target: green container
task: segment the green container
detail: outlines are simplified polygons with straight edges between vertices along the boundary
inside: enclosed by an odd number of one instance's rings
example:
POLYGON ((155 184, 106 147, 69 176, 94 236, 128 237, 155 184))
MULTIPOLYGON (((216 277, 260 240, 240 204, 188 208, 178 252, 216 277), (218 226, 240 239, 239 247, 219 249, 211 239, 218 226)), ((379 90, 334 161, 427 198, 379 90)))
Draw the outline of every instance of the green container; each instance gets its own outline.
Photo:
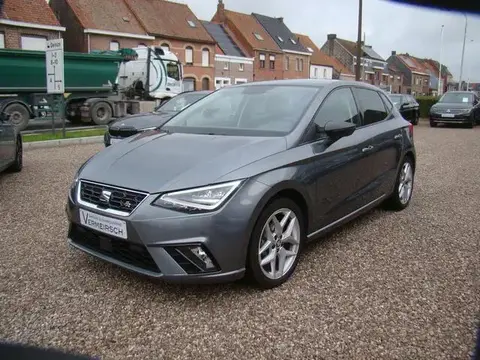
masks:
MULTIPOLYGON (((95 54, 64 52, 65 93, 96 91, 111 91, 117 76, 119 65, 123 59, 120 55, 108 54, 95 54)), ((36 92, 47 93, 46 82, 46 75, 45 52, 39 51, 0 49, 0 93, 7 94, 15 94, 36 92)))

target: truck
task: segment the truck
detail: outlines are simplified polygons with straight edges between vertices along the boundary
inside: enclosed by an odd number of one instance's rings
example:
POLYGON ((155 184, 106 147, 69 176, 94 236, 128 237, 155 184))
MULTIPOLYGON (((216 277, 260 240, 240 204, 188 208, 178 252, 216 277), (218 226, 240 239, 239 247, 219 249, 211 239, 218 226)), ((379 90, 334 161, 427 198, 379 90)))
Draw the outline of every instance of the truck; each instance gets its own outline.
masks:
MULTIPOLYGON (((64 117, 72 123, 106 125, 114 118, 139 112, 143 101, 160 103, 168 100, 182 91, 183 68, 176 55, 160 47, 151 46, 113 51, 86 53, 64 52, 65 91, 63 105, 64 117)), ((45 52, 39 51, 0 49, 0 113, 7 113, 18 131, 24 130, 32 119, 44 116, 50 110, 51 97, 47 94, 45 52)))

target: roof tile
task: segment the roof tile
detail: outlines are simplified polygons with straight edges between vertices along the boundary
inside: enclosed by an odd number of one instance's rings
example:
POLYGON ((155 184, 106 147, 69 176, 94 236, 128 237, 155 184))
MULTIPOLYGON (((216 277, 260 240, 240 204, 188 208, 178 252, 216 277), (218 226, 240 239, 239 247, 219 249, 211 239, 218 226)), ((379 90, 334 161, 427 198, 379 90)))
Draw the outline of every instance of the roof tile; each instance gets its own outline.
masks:
POLYGON ((140 23, 124 1, 125 0, 66 0, 68 4, 75 14, 84 28, 127 33, 143 35, 147 33, 140 23))
POLYGON ((336 63, 334 58, 321 51, 317 46, 310 38, 309 36, 301 34, 294 34, 299 39, 301 44, 312 54, 310 61, 312 65, 321 65, 334 67, 338 66, 336 63), (310 51, 312 48, 313 52, 310 51))
POLYGON ((281 51, 278 46, 266 31, 256 19, 251 15, 236 12, 228 10, 225 10, 225 15, 228 20, 233 23, 236 28, 241 32, 248 42, 253 49, 279 52, 281 51), (260 40, 255 37, 254 33, 260 35, 263 40, 260 40))
POLYGON ((152 35, 160 35, 166 37, 170 37, 195 41, 215 43, 202 24, 187 5, 163 0, 124 0, 135 14, 148 33, 152 35), (189 26, 190 21, 195 27, 189 26))
POLYGON ((60 26, 59 22, 55 16, 53 10, 50 8, 45 0, 3 0, 3 6, 1 9, 0 18, 2 19, 15 21, 54 26, 60 26))

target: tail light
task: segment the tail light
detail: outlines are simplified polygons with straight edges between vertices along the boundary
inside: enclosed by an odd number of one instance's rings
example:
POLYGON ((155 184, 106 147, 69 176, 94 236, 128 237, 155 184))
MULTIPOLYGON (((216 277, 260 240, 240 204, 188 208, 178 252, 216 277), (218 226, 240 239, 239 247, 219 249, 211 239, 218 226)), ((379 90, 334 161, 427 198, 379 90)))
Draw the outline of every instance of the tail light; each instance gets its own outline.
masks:
POLYGON ((409 134, 412 139, 413 139, 413 132, 414 126, 411 122, 408 126, 409 134))

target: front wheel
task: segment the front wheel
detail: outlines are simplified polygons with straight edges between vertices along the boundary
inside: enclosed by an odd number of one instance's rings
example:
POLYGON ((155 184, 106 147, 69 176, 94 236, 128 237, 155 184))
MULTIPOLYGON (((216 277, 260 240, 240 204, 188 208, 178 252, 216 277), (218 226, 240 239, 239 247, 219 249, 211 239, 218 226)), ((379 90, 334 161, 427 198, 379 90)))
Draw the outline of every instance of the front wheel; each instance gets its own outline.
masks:
POLYGON ((414 168, 412 159, 406 156, 400 168, 396 181, 394 191, 390 198, 387 200, 385 204, 387 208, 396 211, 400 211, 406 208, 409 204, 411 200, 413 192, 414 178, 414 168))
POLYGON ((107 102, 99 101, 92 106, 91 111, 91 117, 94 123, 98 125, 106 125, 111 121, 112 115, 112 109, 108 103, 107 102))
POLYGON ((16 145, 15 159, 9 170, 13 172, 19 172, 22 170, 23 166, 23 146, 22 139, 21 135, 18 135, 16 145))
POLYGON ((288 280, 293 273, 297 265, 304 241, 305 233, 303 215, 297 204, 293 201, 287 198, 278 198, 269 204, 261 213, 254 228, 249 245, 247 263, 247 274, 250 279, 254 281, 257 286, 264 289, 268 289, 276 287, 288 280))
POLYGON ((437 123, 433 122, 435 121, 430 120, 430 127, 437 127, 437 123))

